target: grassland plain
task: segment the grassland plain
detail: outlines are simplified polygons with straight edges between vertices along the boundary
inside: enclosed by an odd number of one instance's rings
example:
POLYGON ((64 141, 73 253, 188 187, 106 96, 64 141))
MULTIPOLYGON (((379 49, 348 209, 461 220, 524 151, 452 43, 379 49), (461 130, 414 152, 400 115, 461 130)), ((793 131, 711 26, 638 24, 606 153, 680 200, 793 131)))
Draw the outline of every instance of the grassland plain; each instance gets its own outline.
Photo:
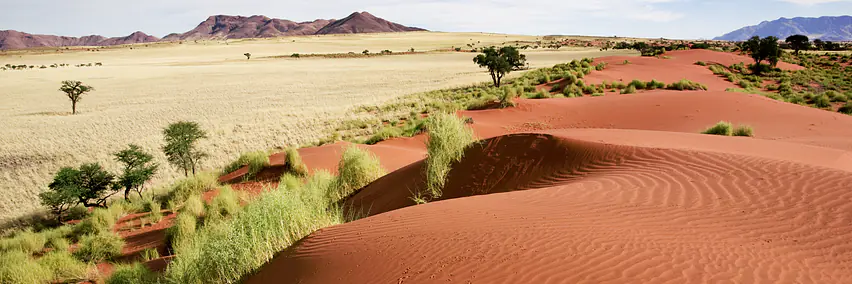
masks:
MULTIPOLYGON (((162 167, 152 184, 163 184, 178 177, 179 172, 168 166, 161 151, 163 126, 178 120, 198 121, 211 137, 200 146, 212 156, 203 163, 204 169, 218 169, 247 151, 305 144, 325 137, 341 121, 355 115, 350 111, 354 106, 379 104, 403 95, 487 81, 487 73, 472 63, 473 52, 431 52, 400 56, 381 56, 365 58, 268 58, 295 53, 337 53, 390 50, 394 52, 446 49, 470 44, 477 47, 513 41, 536 41, 541 37, 467 33, 404 33, 295 37, 252 40, 208 41, 114 47, 91 51, 85 49, 20 51, 0 53, 0 64, 48 65, 66 63, 71 65, 100 62, 104 66, 51 68, 0 72, 0 169, 0 224, 39 209, 37 194, 46 188, 52 174, 61 167, 97 161, 114 171, 118 169, 110 154, 133 142, 153 153, 162 167), (70 115, 70 101, 58 90, 61 80, 79 80, 97 89, 81 99, 77 115, 70 115), (244 58, 245 51, 253 54, 251 61, 244 58)), ((531 68, 545 67, 575 59, 608 55, 632 55, 631 51, 599 51, 595 49, 563 48, 559 50, 525 50, 531 68)))

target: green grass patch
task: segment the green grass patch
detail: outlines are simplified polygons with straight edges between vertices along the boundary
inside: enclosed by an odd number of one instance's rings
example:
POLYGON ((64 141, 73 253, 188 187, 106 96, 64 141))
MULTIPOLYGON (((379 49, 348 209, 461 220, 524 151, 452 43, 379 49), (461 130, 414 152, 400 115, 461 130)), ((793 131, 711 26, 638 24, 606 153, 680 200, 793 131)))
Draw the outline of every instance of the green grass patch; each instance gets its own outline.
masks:
POLYGON ((750 126, 746 126, 743 125, 736 127, 733 131, 732 135, 735 136, 749 137, 753 137, 753 130, 750 126))
POLYGON ((229 174, 245 166, 248 166, 248 173, 243 176, 243 180, 251 180, 262 170, 269 165, 269 153, 266 151, 256 151, 252 152, 241 154, 239 158, 225 167, 222 172, 221 175, 229 174))
POLYGON ((81 260, 93 263, 99 263, 107 260, 111 260, 121 255, 121 250, 124 245, 124 241, 121 237, 114 233, 108 232, 86 235, 81 238, 78 248, 74 252, 74 256, 81 260))
POLYGON ((377 156, 367 151, 354 146, 348 146, 345 150, 338 165, 338 176, 333 190, 329 191, 330 195, 328 198, 333 202, 338 202, 356 190, 363 187, 386 174, 386 171, 381 165, 377 156))
POLYGON ((0 283, 20 284, 41 283, 49 283, 53 278, 52 271, 39 264, 26 253, 18 250, 12 250, 14 251, 0 252, 0 283))
POLYGON ((75 258, 69 253, 64 251, 62 252, 51 252, 46 254, 37 260, 37 263, 43 267, 51 271, 52 279, 63 283, 70 282, 74 282, 86 279, 91 269, 94 268, 75 258))
POLYGON ((702 134, 718 135, 727 136, 731 136, 733 133, 733 126, 728 122, 722 121, 702 132, 702 134))
POLYGON ((426 168, 427 189, 431 195, 431 199, 436 199, 440 197, 452 164, 458 161, 462 158, 464 150, 472 143, 476 140, 472 131, 466 127, 464 122, 460 119, 450 114, 438 114, 431 117, 427 125, 428 133, 426 168))
POLYGON ((673 90, 678 90, 682 91, 687 90, 707 90, 707 87, 703 84, 684 79, 681 80, 677 82, 673 83, 672 83, 667 86, 666 85, 666 89, 673 90))
POLYGON ((118 265, 105 283, 108 284, 142 284, 155 283, 159 282, 159 278, 157 274, 149 270, 146 266, 141 263, 136 263, 132 264, 118 265))

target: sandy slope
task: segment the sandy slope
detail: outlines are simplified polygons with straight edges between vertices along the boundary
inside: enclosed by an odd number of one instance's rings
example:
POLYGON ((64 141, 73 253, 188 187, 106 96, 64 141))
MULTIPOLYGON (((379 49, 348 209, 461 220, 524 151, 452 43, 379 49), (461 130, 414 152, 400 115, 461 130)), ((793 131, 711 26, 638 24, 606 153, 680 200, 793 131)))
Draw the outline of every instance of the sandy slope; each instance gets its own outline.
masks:
MULTIPOLYGON (((589 75, 600 80, 654 79, 672 81, 684 78, 708 84, 713 92, 650 91, 638 94, 568 99, 522 100, 517 108, 460 113, 473 118, 476 133, 487 140, 465 151, 465 157, 451 170, 442 200, 415 206, 409 196, 423 186, 422 138, 395 139, 366 148, 380 156, 385 165, 406 165, 353 194, 346 209, 368 211, 371 217, 317 231, 275 258, 255 275, 247 278, 247 283, 609 283, 850 283, 852 279, 852 248, 847 241, 852 233, 852 117, 775 101, 758 96, 721 92, 727 83, 693 63, 699 60, 731 64, 730 60, 743 60, 734 55, 694 51, 670 53, 671 59, 631 59, 634 63, 589 75), (701 135, 696 133, 721 120, 754 126, 756 138, 701 135), (394 151, 411 151, 409 156, 390 153, 383 145, 394 145, 394 151), (666 74, 672 66, 679 72, 666 74)), ((303 150, 304 161, 312 166, 334 167, 338 153, 303 150)))

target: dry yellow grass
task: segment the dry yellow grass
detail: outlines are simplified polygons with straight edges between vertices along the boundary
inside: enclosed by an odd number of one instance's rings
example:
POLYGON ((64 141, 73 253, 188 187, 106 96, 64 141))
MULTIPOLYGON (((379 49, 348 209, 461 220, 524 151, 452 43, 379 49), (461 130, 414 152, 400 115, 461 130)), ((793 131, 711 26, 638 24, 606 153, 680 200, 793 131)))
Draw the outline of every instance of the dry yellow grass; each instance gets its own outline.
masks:
MULTIPOLYGON (((75 166, 84 162, 99 161, 109 169, 118 170, 110 155, 132 142, 155 154, 162 167, 153 184, 159 184, 179 177, 179 172, 168 166, 159 148, 162 144, 162 127, 179 120, 198 121, 211 137, 200 145, 213 156, 203 162, 205 169, 219 168, 236 158, 241 152, 304 144, 327 136, 337 121, 350 117, 347 110, 356 105, 381 103, 406 94, 487 81, 489 76, 472 62, 473 53, 443 52, 410 55, 331 59, 326 58, 274 59, 261 57, 292 54, 360 52, 365 49, 376 52, 386 49, 399 52, 413 48, 419 51, 442 49, 478 42, 477 47, 513 40, 536 40, 540 37, 466 33, 419 33, 316 36, 253 40, 195 42, 143 45, 108 48, 96 52, 68 51, 61 53, 39 51, 11 52, 0 56, 0 64, 50 65, 56 63, 76 64, 102 62, 102 67, 69 67, 0 72, 0 162, 0 222, 35 211, 39 208, 37 194, 45 189, 53 174, 62 166, 75 166), (96 88, 95 92, 85 95, 78 105, 78 115, 70 115, 70 102, 58 89, 62 80, 79 80, 96 88), (246 60, 242 53, 251 52, 253 60, 246 60)), ((596 49, 562 49, 558 51, 548 50, 525 51, 531 67, 544 67, 578 58, 631 53, 623 51, 600 52, 596 49)))

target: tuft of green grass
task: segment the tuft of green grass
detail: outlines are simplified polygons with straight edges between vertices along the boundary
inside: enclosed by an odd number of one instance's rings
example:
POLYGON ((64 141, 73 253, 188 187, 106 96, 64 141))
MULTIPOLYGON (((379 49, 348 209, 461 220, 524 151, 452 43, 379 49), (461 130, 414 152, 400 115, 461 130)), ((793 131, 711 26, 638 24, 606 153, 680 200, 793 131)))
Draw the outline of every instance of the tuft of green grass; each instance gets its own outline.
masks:
POLYGON ((734 136, 753 137, 753 130, 750 126, 746 126, 742 125, 735 128, 732 134, 734 136))
POLYGON ((183 202, 190 196, 202 193, 217 188, 219 185, 215 174, 208 172, 204 172, 193 176, 182 179, 173 184, 170 193, 172 195, 170 199, 176 200, 178 202, 183 202))
POLYGON ((508 86, 504 86, 501 90, 500 95, 498 96, 501 108, 511 107, 515 106, 514 100, 518 97, 518 92, 514 87, 508 86))
POLYGON ((683 79, 679 81, 668 85, 666 89, 683 91, 684 90, 707 90, 706 86, 700 83, 690 81, 690 80, 683 79))
POLYGON ((46 247, 51 248, 55 251, 68 251, 70 245, 68 240, 62 237, 52 237, 54 238, 49 238, 46 244, 46 247))
POLYGON ((472 131, 466 127, 462 120, 452 115, 440 113, 429 118, 427 126, 429 136, 427 144, 426 175, 427 183, 427 187, 433 200, 440 197, 452 164, 458 161, 462 158, 465 149, 476 140, 472 131))
POLYGON ((702 134, 704 134, 730 136, 733 134, 733 128, 730 122, 721 121, 715 125, 709 128, 702 132, 702 134))
POLYGON ((307 168, 302 160, 297 148, 289 148, 285 150, 286 160, 286 168, 291 172, 300 176, 305 176, 308 172, 307 168))
POLYGON ((219 191, 217 196, 213 198, 209 204, 207 204, 207 208, 205 216, 205 224, 209 221, 213 222, 221 220, 224 217, 232 216, 241 210, 240 200, 235 191, 229 186, 223 186, 219 191))
POLYGON ((37 260, 37 263, 43 267, 51 271, 52 276, 52 280, 59 280, 59 282, 64 283, 76 280, 84 280, 89 273, 90 269, 90 266, 74 258, 70 253, 64 251, 62 252, 52 252, 48 253, 37 260))
POLYGON ((281 177, 279 181, 279 187, 281 188, 285 188, 288 190, 290 190, 298 188, 302 185, 302 182, 300 178, 290 173, 284 173, 281 177))
POLYGON ((634 91, 637 89, 646 89, 647 85, 645 82, 638 80, 632 80, 628 85, 628 87, 632 86, 634 87, 634 91))
POLYGON ((248 173, 242 178, 245 180, 250 180, 254 178, 256 174, 269 165, 269 153, 265 151, 255 151, 253 152, 245 153, 241 154, 239 158, 225 167, 220 175, 225 175, 233 172, 245 166, 248 166, 248 173))
POLYGON ((385 170, 382 166, 377 156, 367 151, 354 146, 348 146, 345 150, 338 165, 338 175, 335 186, 336 190, 330 191, 329 199, 334 203, 346 197, 354 191, 363 187, 386 174, 385 170))
POLYGON ((697 65, 702 66, 706 66, 708 65, 704 62, 702 61, 698 61, 694 64, 697 65))
POLYGON ((167 230, 167 235, 172 248, 177 254, 181 254, 184 248, 188 247, 188 242, 192 240, 196 233, 198 220, 192 213, 186 212, 182 212, 177 214, 174 221, 174 225, 167 230))
POLYGON ((629 85, 629 86, 622 90, 621 94, 632 94, 636 93, 637 89, 634 85, 629 85))
POLYGON ((30 229, 20 232, 10 239, 8 243, 4 245, 4 250, 18 250, 24 252, 28 254, 32 254, 40 252, 44 249, 46 241, 45 236, 39 233, 34 232, 30 229))
POLYGON ((839 108, 838 112, 845 114, 852 115, 852 102, 847 102, 845 105, 839 108))
POLYGON ((141 263, 133 263, 135 264, 123 265, 118 265, 110 276, 106 281, 106 284, 140 284, 155 283, 159 282, 159 278, 157 274, 149 270, 146 266, 141 263))
POLYGON ((149 216, 149 217, 153 223, 159 223, 163 218, 163 214, 161 208, 161 206, 159 202, 153 202, 149 204, 151 212, 149 216))
POLYGON ((338 207, 329 207, 328 192, 334 183, 334 177, 324 171, 317 171, 303 187, 290 190, 274 190, 265 192, 233 218, 201 229, 176 256, 165 273, 166 279, 172 283, 232 283, 251 273, 273 258, 276 254, 319 228, 341 223, 344 219, 338 207))
POLYGON ((53 278, 51 270, 40 265, 26 253, 18 250, 0 252, 0 283, 49 283, 53 278))
POLYGON ((141 253, 142 259, 145 261, 150 261, 154 259, 160 258, 159 252, 158 252, 156 248, 147 248, 141 253))
POLYGON ((195 194, 190 196, 187 198, 181 211, 190 214, 196 218, 200 217, 204 214, 205 206, 204 202, 199 194, 195 194))
POLYGON ((814 106, 818 107, 819 108, 827 108, 831 107, 831 100, 825 94, 821 94, 821 95, 814 96, 812 99, 814 106))
POLYGON ((79 245, 73 255, 79 259, 92 263, 99 263, 108 260, 110 260, 121 255, 121 250, 124 245, 124 241, 121 237, 114 233, 106 232, 96 234, 86 235, 81 238, 79 245))
POLYGON ((373 145, 377 143, 388 139, 402 136, 402 129, 395 127, 384 127, 372 136, 365 141, 364 140, 364 144, 373 145))

